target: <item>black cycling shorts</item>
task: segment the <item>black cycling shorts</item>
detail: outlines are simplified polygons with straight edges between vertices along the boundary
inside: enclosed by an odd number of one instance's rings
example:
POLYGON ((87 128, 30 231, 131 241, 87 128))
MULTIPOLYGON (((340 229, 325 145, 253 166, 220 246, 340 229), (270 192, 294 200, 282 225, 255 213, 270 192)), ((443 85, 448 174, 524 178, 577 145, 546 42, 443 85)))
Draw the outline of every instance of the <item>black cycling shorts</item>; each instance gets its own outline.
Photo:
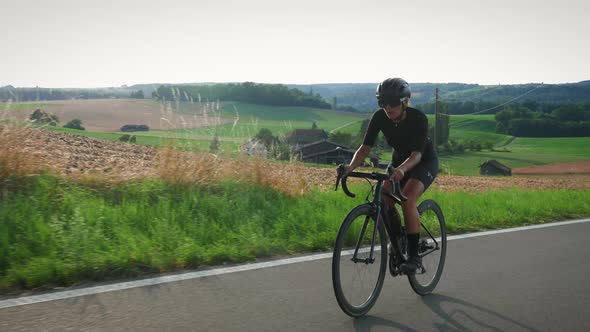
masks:
MULTIPOLYGON (((432 159, 422 161, 406 174, 400 183, 402 190, 409 179, 413 178, 419 180, 424 186, 424 192, 432 184, 438 173, 439 167, 438 161, 437 157, 432 159)), ((398 163, 393 162, 389 164, 395 167, 399 166, 402 162, 398 163)))

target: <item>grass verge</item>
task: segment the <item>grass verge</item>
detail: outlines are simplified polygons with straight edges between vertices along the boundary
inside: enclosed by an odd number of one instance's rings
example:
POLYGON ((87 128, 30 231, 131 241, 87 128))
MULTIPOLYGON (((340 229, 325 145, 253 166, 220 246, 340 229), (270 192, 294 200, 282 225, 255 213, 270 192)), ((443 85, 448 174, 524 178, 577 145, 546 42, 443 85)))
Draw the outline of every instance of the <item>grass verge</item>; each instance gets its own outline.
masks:
MULTIPOLYGON (((330 250, 342 219, 353 206, 362 202, 367 186, 354 188, 361 198, 349 199, 340 192, 325 192, 311 191, 301 195, 290 195, 269 188, 267 184, 246 183, 234 180, 224 180, 214 184, 203 183, 190 185, 162 180, 145 180, 140 182, 108 185, 99 182, 80 184, 49 175, 10 177, 4 179, 5 196, 0 200, 0 292, 73 285, 80 282, 110 279, 232 262, 240 262, 273 255, 330 250)), ((431 191, 425 196, 436 199, 444 210, 449 231, 457 233, 590 216, 590 191, 526 191, 513 190, 472 193, 431 191)))

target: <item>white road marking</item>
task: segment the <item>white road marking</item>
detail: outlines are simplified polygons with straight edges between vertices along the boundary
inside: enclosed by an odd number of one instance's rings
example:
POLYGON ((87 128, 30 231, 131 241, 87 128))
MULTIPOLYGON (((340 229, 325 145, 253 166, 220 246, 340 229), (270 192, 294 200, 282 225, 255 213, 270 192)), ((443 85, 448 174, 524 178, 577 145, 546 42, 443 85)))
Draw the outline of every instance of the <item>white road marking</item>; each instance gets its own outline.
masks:
MULTIPOLYGON (((4 300, 0 301, 0 309, 51 301, 116 291, 134 288, 161 284, 186 280, 252 270, 278 266, 312 261, 331 258, 333 253, 328 253, 318 254, 258 263, 253 263, 230 267, 213 269, 168 276, 152 278, 93 287, 62 291, 51 293, 4 300)), ((590 222, 590 219, 575 220, 556 222, 504 229, 449 236, 447 238, 448 241, 520 231, 590 222)))
POLYGON ((487 231, 479 232, 448 236, 446 240, 455 240, 475 237, 493 235, 521 231, 543 228, 551 227, 568 225, 581 223, 590 222, 590 219, 579 219, 577 220, 573 220, 540 224, 518 227, 503 229, 487 231))

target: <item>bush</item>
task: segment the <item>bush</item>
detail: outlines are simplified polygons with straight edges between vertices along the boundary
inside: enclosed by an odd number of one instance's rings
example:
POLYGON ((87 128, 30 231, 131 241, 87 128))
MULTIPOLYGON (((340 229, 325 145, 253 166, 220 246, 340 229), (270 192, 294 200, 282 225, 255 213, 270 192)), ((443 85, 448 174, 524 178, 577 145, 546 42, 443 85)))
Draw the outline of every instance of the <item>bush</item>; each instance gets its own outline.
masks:
POLYGON ((128 124, 123 126, 122 126, 120 130, 121 132, 125 132, 144 131, 149 131, 149 126, 145 125, 138 125, 132 124, 128 124))
POLYGON ((57 126, 59 120, 57 116, 55 114, 46 112, 40 109, 37 109, 31 114, 30 119, 33 123, 43 125, 57 126))
POLYGON ((453 140, 448 140, 450 141, 444 143, 443 146, 443 151, 449 154, 461 154, 465 153, 466 148, 472 149, 476 149, 477 148, 477 144, 470 145, 472 144, 468 142, 467 146, 461 142, 460 142, 453 140))
POLYGON ((70 121, 65 125, 62 127, 67 128, 81 130, 85 130, 85 129, 82 125, 82 121, 79 119, 74 119, 70 121))
POLYGON ((125 134, 120 137, 119 136, 119 141, 124 142, 132 143, 136 143, 136 136, 134 135, 125 134))

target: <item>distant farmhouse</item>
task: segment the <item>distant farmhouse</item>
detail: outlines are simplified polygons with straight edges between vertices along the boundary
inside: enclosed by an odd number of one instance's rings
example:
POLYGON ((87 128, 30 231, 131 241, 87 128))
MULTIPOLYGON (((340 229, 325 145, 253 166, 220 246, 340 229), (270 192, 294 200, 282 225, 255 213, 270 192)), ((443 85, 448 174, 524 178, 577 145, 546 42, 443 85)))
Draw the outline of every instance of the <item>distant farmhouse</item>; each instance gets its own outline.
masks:
MULTIPOLYGON (((328 135, 324 130, 318 129, 296 129, 286 135, 286 141, 291 147, 293 154, 300 160, 304 162, 323 164, 333 164, 350 163, 356 150, 344 145, 327 141, 328 135)), ((372 165, 377 167, 379 161, 378 156, 370 156, 372 165)))
POLYGON ((496 160, 488 160, 480 165, 480 174, 483 175, 494 175, 511 176, 512 174, 512 170, 508 166, 504 165, 496 160))
POLYGON ((294 148, 294 152, 301 161, 305 162, 323 164, 333 164, 350 163, 355 152, 356 151, 345 146, 324 140, 322 140, 299 146, 294 148))

